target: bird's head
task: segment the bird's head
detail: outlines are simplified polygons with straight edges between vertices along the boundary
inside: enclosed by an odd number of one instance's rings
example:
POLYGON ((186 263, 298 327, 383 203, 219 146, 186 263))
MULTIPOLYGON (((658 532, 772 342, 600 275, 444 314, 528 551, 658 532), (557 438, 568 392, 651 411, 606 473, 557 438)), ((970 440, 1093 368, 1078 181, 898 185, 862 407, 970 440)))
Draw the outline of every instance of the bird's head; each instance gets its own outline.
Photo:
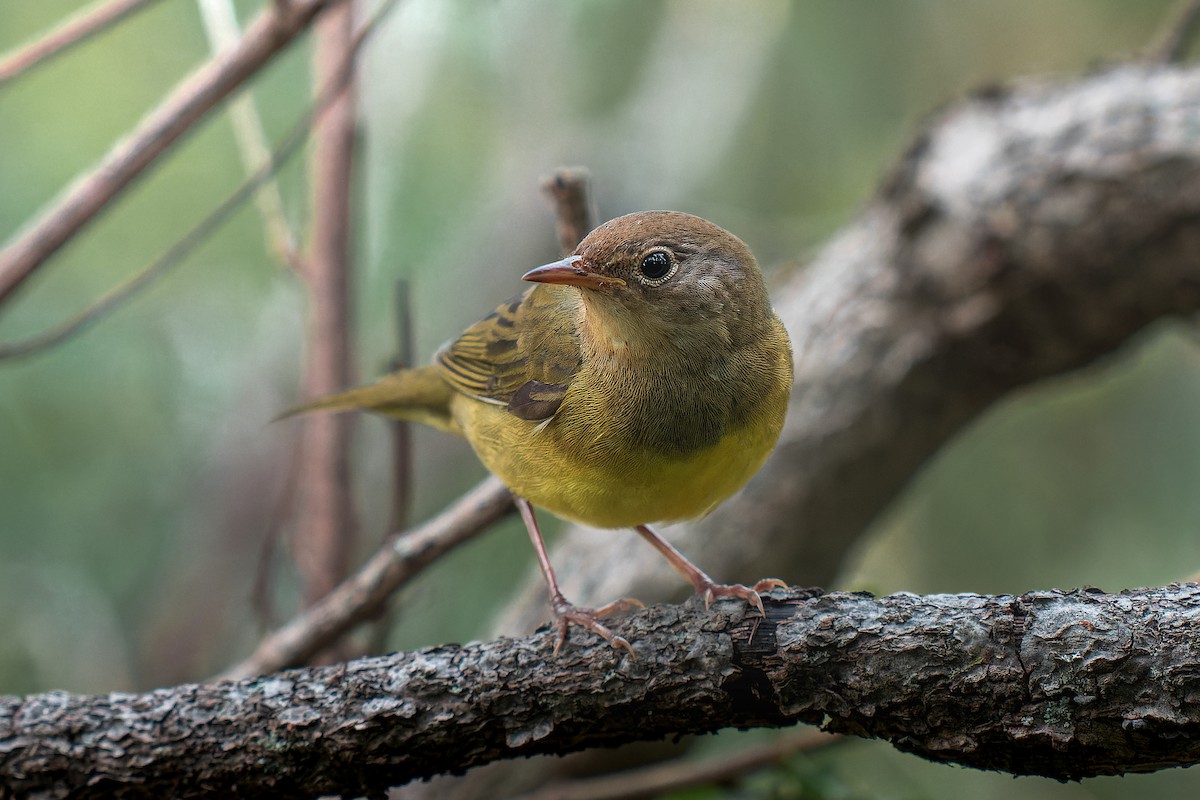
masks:
POLYGON ((756 335, 772 316, 763 278, 750 249, 734 235, 700 217, 673 211, 646 211, 620 217, 600 225, 583 240, 572 255, 524 274, 524 280, 578 287, 592 332, 634 346, 657 347, 672 343, 685 350, 736 344, 756 335))

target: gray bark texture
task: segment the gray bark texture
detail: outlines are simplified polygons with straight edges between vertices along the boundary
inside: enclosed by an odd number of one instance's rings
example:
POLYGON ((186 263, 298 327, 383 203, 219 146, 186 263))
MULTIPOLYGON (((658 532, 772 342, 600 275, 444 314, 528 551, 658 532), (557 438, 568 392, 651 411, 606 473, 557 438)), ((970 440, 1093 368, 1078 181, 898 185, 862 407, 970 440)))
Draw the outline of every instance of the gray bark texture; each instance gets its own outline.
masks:
POLYGON ((766 619, 728 599, 707 612, 698 600, 679 606, 658 606, 621 621, 620 631, 634 643, 636 659, 588 635, 576 635, 556 658, 552 630, 523 639, 447 646, 244 680, 180 686, 142 694, 81 696, 58 693, 0 699, 0 795, 60 797, 309 797, 326 794, 382 796, 389 786, 503 759, 739 727, 820 724, 828 730, 882 738, 923 757, 981 768, 1067 779, 1158 769, 1200 762, 1200 586, 1191 584, 1115 594, 1084 590, 1007 596, 900 594, 882 598, 850 593, 772 592, 766 619))
MULTIPOLYGON (((441 648, 247 680, 183 686, 145 694, 81 697, 58 693, 0 700, 0 796, 308 796, 330 792, 379 794, 389 784, 495 760, 738 726, 824 721, 828 728, 881 737, 921 755, 975 766, 1068 778, 1193 763, 1200 740, 1196 642, 1200 603, 1194 586, 1117 595, 1044 592, 1019 597, 778 596, 760 625, 737 603, 656 608, 619 623, 619 632, 636 642, 637 661, 576 634, 560 658, 550 658, 550 635, 441 648)), ((1014 388, 1090 364, 1159 318, 1195 313, 1200 298, 1200 70, 1123 65, 1067 84, 1040 83, 976 94, 933 118, 873 201, 775 299, 797 349, 797 382, 779 450, 745 492, 676 538, 686 553, 725 581, 773 575, 802 584, 830 581, 847 549, 927 458, 968 421, 1014 388)), ((569 598, 590 603, 632 594, 653 603, 680 582, 650 554, 634 559, 622 534, 573 533, 553 557, 569 598)), ((511 609, 505 626, 520 631, 548 617, 539 585, 531 603, 511 609)))

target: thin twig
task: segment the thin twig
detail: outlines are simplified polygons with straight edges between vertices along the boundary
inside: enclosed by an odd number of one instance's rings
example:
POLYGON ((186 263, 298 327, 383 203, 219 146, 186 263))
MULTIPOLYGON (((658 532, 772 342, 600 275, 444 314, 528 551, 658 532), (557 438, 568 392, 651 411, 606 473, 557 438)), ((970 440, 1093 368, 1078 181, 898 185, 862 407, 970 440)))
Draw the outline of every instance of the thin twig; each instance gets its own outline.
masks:
POLYGON ((267 673, 302 663, 355 626, 379 612, 392 594, 440 556, 473 538, 513 509, 511 494, 498 478, 489 477, 447 509, 425 523, 391 539, 353 575, 314 605, 261 641, 251 656, 228 670, 222 677, 238 678, 267 673))
MULTIPOLYGON (((231 124, 246 173, 251 174, 270 159, 270 151, 252 90, 248 88, 230 101, 228 111, 231 124)), ((256 205, 262 220, 268 245, 274 257, 282 264, 294 266, 297 258, 297 238, 286 216, 278 183, 272 179, 255 194, 256 205)), ((241 34, 232 0, 197 0, 213 55, 235 47, 241 34)))
MULTIPOLYGON (((411 435, 412 423, 400 420, 389 420, 388 425, 391 435, 392 472, 391 493, 391 506, 387 530, 392 532, 407 527, 411 511, 412 468, 411 435)), ((395 355, 389 366, 391 372, 411 367, 414 361, 413 344, 413 321, 408 282, 401 277, 395 281, 394 300, 394 315, 397 339, 395 355)), ((396 608, 390 604, 371 627, 365 651, 370 654, 384 652, 388 635, 392 628, 396 608)))
POLYGON ((596 225, 596 214, 589 193, 590 176, 586 169, 562 167, 542 182, 542 191, 554 204, 557 222, 556 229, 560 247, 564 254, 570 254, 582 240, 596 225))
MULTIPOLYGON (((312 188, 311 245, 299 273, 309 295, 309 321, 302 383, 304 396, 312 399, 341 390, 354 382, 351 337, 351 282, 352 194, 356 115, 353 69, 339 84, 339 88, 315 133, 309 164, 310 184, 312 188)), ((348 571, 356 537, 356 529, 349 460, 354 417, 346 415, 313 415, 302 420, 305 457, 298 476, 296 524, 291 537, 291 552, 301 579, 304 604, 310 606, 339 584, 348 571)), ((351 0, 329 10, 315 24, 314 72, 319 86, 340 76, 343 64, 352 63, 355 3, 351 0)))
MULTIPOLYGON (((346 79, 353 56, 351 52, 345 68, 320 94, 310 107, 293 125, 273 152, 270 159, 187 233, 145 268, 103 295, 91 305, 59 325, 28 338, 0 344, 0 359, 30 356, 49 348, 84 330, 124 303, 175 267, 227 221, 262 186, 273 177, 303 144, 316 121, 336 95, 339 83, 346 79)), ((356 35, 354 53, 359 49, 399 0, 387 0, 356 35)))
POLYGON ((304 457, 300 436, 291 436, 289 443, 287 458, 287 467, 278 496, 272 499, 272 508, 263 531, 255 567, 255 572, 250 594, 250 603, 261 635, 277 625, 272 589, 272 571, 273 561, 283 530, 290 521, 296 505, 294 498, 297 485, 296 477, 304 457))
MULTIPOLYGON (((407 524, 410 515, 412 474, 411 463, 411 424, 403 421, 390 422, 392 437, 393 474, 392 487, 392 502, 388 530, 399 530, 407 524)), ((391 372, 410 367, 414 364, 412 307, 408 282, 401 278, 396 280, 394 294, 394 315, 396 327, 397 345, 396 353, 390 364, 391 372)))
POLYGON ((778 765, 797 753, 813 751, 844 740, 843 736, 809 728, 798 734, 782 737, 770 743, 708 760, 682 759, 608 775, 560 781, 528 794, 520 796, 517 800, 641 800, 688 789, 732 782, 762 769, 778 765))
POLYGON ((78 176, 65 192, 0 251, 0 303, 5 301, 47 260, 78 233, 201 119, 295 38, 322 11, 345 0, 293 0, 290 14, 278 14, 274 6, 264 10, 248 27, 240 43, 230 51, 212 59, 181 81, 156 108, 144 117, 129 135, 118 142, 94 167, 78 176))
POLYGON ((148 7, 158 0, 100 0, 92 5, 77 12, 63 21, 58 26, 34 40, 0 56, 0 87, 30 70, 63 53, 68 49, 113 26, 134 12, 148 7))
POLYGON ((1180 8, 1156 44, 1152 47, 1147 60, 1165 65, 1176 64, 1182 61, 1193 39, 1197 26, 1200 22, 1200 0, 1185 0, 1180 8))

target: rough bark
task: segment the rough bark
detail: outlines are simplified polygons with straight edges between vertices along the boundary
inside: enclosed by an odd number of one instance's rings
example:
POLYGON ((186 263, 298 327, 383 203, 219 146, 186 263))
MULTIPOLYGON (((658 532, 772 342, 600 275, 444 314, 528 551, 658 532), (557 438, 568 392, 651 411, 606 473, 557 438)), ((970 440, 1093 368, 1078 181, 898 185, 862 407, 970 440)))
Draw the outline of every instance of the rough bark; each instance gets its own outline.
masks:
POLYGON ((772 593, 764 620, 738 602, 723 601, 707 613, 699 602, 648 609, 618 625, 635 646, 636 659, 589 636, 576 634, 558 657, 553 656, 553 631, 521 639, 440 647, 241 681, 181 686, 142 694, 72 695, 62 692, 0 700, 0 786, 15 795, 40 791, 70 797, 306 797, 326 793, 377 795, 393 784, 503 759, 736 727, 781 726, 807 721, 830 730, 886 739, 920 756, 982 768, 1067 779, 1158 769, 1200 762, 1200 586, 1193 584, 1115 594, 1086 590, 1006 596, 900 594, 877 599, 865 594, 772 593))

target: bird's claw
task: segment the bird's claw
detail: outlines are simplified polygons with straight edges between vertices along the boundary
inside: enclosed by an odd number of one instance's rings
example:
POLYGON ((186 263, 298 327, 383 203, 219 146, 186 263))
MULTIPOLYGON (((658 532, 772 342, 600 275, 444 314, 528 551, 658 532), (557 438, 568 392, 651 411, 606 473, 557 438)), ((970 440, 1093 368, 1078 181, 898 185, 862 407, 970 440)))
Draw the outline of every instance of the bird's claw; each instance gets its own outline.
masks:
POLYGON ((556 598, 552 605, 558 622, 558 634, 553 652, 556 657, 567 638, 569 625, 573 623, 590 631, 599 636, 615 648, 624 648, 631 657, 636 657, 632 646, 628 640, 616 634, 598 620, 613 614, 645 607, 642 602, 633 598, 622 598, 595 609, 579 607, 562 598, 556 598))
POLYGON ((704 600, 706 610, 708 610, 713 600, 720 597, 735 597, 743 599, 755 608, 763 617, 767 616, 759 593, 778 588, 789 588, 786 583, 778 579, 771 578, 758 581, 754 586, 750 587, 740 584, 721 584, 710 582, 704 584, 700 592, 704 600))

